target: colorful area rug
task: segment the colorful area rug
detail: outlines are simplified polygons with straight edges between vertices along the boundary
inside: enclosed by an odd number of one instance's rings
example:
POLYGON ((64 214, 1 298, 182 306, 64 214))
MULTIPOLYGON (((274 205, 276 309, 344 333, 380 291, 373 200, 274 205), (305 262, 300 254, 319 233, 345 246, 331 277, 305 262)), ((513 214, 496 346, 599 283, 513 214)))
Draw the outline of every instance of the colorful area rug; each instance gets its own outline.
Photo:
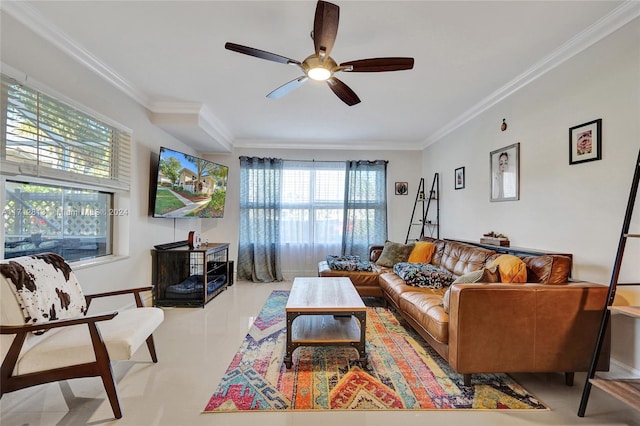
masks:
POLYGON ((451 409, 547 409, 543 404, 506 374, 473 375, 472 386, 464 387, 462 375, 455 373, 442 358, 393 311, 383 307, 367 307, 366 348, 369 362, 365 369, 359 367, 357 351, 350 347, 300 347, 293 353, 293 367, 288 371, 283 363, 286 342, 285 307, 289 292, 285 291, 273 291, 203 412, 229 412, 267 410, 353 410, 451 409))

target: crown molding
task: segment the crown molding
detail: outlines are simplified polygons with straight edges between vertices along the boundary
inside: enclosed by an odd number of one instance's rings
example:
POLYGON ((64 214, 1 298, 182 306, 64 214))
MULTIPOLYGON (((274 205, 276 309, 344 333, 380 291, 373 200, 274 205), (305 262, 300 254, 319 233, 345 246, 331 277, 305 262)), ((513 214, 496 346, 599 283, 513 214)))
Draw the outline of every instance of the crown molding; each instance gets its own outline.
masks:
POLYGON ((146 108, 155 113, 162 114, 199 114, 203 105, 202 103, 192 102, 164 101, 151 100, 146 107, 146 108))
POLYGON ((204 104, 189 102, 175 102, 153 101, 149 107, 151 122, 175 137, 191 144, 196 149, 203 153, 218 152, 231 152, 233 147, 232 138, 230 133, 209 110, 204 104))
POLYGON ((584 50, 593 45, 640 16, 640 2, 636 0, 626 0, 625 2, 568 41, 536 63, 527 70, 488 96, 428 137, 421 146, 425 148, 439 140, 511 95, 584 50))
POLYGON ((342 141, 338 143, 334 140, 316 140, 312 139, 304 140, 299 139, 294 141, 265 139, 240 139, 234 141, 233 147, 244 149, 299 149, 306 150, 310 149, 319 150, 351 150, 355 151, 364 150, 373 151, 377 150, 382 151, 420 151, 423 149, 421 141, 411 142, 385 141, 342 141))
MULTIPOLYGON (((27 2, 15 1, 3 1, 1 6, 3 10, 38 35, 64 52, 85 67, 92 71, 142 106, 155 113, 172 115, 179 114, 195 114, 195 124, 200 129, 194 129, 191 134, 199 134, 196 138, 200 148, 207 142, 203 139, 203 135, 211 137, 221 150, 231 151, 232 143, 232 136, 221 123, 206 107, 201 104, 185 102, 156 102, 150 99, 149 96, 115 71, 53 24, 35 8, 27 2)), ((169 132, 175 136, 177 134, 169 132)))
POLYGON ((200 112, 199 119, 200 117, 199 123, 200 127, 208 134, 212 136, 227 152, 231 152, 234 145, 232 135, 217 117, 203 104, 200 112))
POLYGON ((46 40, 59 48, 64 52, 77 61, 94 72, 140 104, 144 106, 149 102, 147 95, 105 64, 61 30, 54 25, 31 5, 27 2, 15 1, 3 1, 1 10, 5 11, 28 28, 46 40))

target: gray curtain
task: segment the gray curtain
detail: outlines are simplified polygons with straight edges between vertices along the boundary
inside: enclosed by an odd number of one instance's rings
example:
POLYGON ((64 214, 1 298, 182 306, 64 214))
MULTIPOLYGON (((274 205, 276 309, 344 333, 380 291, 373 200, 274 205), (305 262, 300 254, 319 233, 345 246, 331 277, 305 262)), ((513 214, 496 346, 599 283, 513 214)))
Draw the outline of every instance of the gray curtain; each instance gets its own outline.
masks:
POLYGON ((238 278, 257 282, 283 281, 279 252, 280 238, 279 219, 281 206, 280 199, 283 163, 281 159, 246 157, 240 157, 240 221, 238 263, 238 278))
POLYGON ((348 161, 346 165, 345 196, 343 231, 343 239, 342 254, 359 255, 363 259, 368 259, 368 249, 371 244, 383 244, 387 238, 387 224, 386 173, 387 161, 377 160, 379 161, 348 161))

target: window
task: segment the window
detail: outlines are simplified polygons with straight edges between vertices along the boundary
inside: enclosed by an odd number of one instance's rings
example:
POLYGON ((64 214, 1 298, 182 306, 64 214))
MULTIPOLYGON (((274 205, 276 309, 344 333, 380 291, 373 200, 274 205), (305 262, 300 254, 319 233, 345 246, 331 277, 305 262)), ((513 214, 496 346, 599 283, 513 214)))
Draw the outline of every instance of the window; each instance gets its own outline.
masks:
POLYGON ((344 213, 345 167, 345 162, 307 162, 285 161, 283 169, 282 195, 281 202, 281 236, 280 241, 284 244, 310 244, 329 246, 337 253, 341 250, 344 213))
POLYGON ((364 161, 332 162, 298 161, 241 157, 240 198, 240 229, 238 265, 239 277, 256 281, 272 281, 282 274, 290 276, 312 275, 317 273, 317 263, 328 255, 349 254, 368 258, 368 247, 372 244, 383 244, 387 235, 386 208, 386 161, 364 161))
POLYGON ((58 253, 68 261, 72 261, 112 254, 113 221, 129 213, 114 208, 115 192, 129 190, 130 133, 93 114, 89 114, 2 74, 2 108, 0 162, 3 186, 3 258, 50 251, 58 253))
POLYGON ((44 252, 56 252, 69 261, 111 254, 112 210, 112 194, 86 189, 76 189, 59 186, 16 182, 7 180, 5 184, 6 204, 4 211, 5 231, 5 258, 9 258, 44 252))

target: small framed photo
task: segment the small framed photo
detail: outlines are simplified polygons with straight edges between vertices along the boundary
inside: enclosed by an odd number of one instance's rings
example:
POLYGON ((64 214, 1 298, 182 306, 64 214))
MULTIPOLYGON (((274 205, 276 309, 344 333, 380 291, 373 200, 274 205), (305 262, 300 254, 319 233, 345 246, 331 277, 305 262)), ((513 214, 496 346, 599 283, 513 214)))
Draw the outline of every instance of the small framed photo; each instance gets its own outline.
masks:
POLYGON ((591 161, 600 160, 602 150, 601 129, 602 119, 598 119, 569 128, 569 165, 591 161))
POLYGON ((395 182, 395 195, 407 195, 408 193, 408 183, 406 182, 395 182))
POLYGON ((491 180, 490 197, 491 202, 519 200, 519 151, 520 143, 516 143, 500 149, 490 152, 490 176, 491 180))
POLYGON ((455 190, 462 189, 465 187, 465 167, 462 167, 455 169, 454 176, 454 188, 455 190))

